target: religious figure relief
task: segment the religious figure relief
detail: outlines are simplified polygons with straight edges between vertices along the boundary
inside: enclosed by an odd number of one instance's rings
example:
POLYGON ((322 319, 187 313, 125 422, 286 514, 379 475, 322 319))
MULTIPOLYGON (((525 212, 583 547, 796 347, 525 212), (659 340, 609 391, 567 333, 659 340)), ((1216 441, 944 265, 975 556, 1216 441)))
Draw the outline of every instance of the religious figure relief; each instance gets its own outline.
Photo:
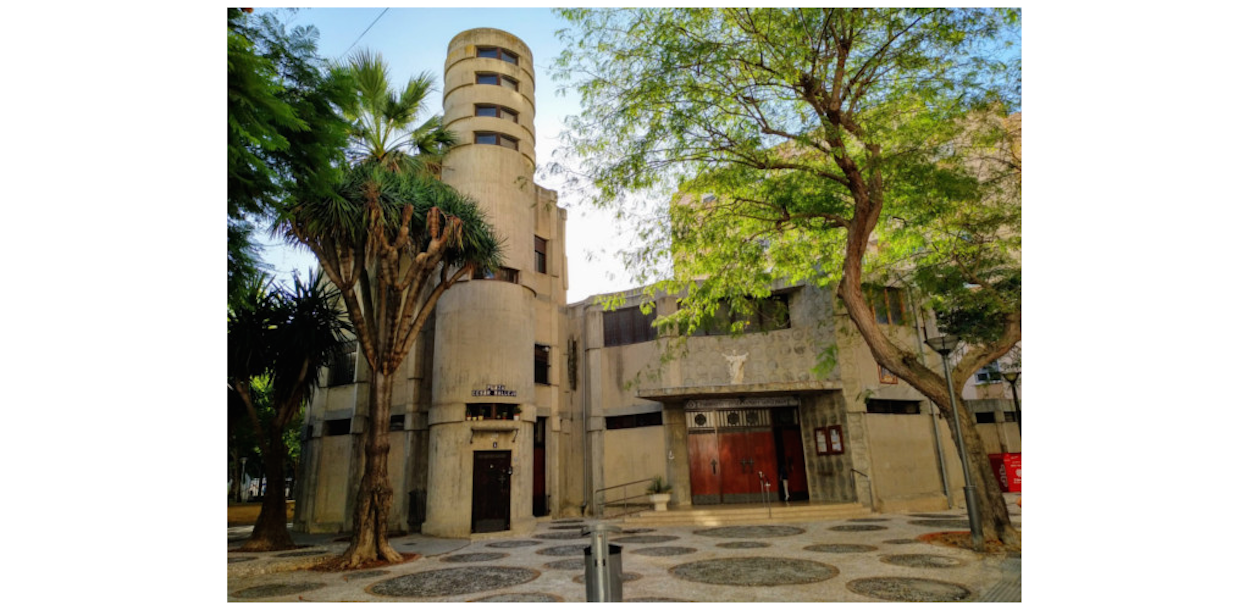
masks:
POLYGON ((743 382, 745 363, 749 353, 744 353, 739 355, 735 349, 731 355, 722 354, 727 361, 729 366, 729 371, 732 384, 739 384, 743 382))

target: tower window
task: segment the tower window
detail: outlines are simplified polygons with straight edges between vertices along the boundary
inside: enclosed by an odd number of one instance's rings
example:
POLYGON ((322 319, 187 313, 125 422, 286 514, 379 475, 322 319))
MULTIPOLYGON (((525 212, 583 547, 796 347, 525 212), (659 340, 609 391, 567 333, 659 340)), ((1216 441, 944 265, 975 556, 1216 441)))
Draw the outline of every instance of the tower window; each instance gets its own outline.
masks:
POLYGON ((550 346, 536 344, 534 347, 534 353, 535 383, 544 384, 549 384, 549 368, 550 346))
POLYGON ((518 90, 518 82, 516 79, 496 73, 477 73, 475 83, 481 85, 498 85, 516 91, 518 90))
POLYGON ((534 240, 535 260, 535 270, 539 273, 547 274, 547 240, 539 237, 535 236, 534 240))
POLYGON ((475 144, 488 144, 499 145, 514 150, 518 150, 518 141, 516 138, 503 134, 491 132, 475 132, 475 144))
POLYGON ((493 271, 486 271, 476 267, 472 275, 473 279, 480 280, 482 279, 503 281, 511 283, 518 283, 518 270, 504 267, 501 267, 493 271))
POLYGON ((518 122, 518 113, 511 109, 502 106, 483 104, 478 104, 476 107, 476 116, 487 117, 496 117, 516 123, 518 122))
POLYGON ((477 57, 482 58, 489 58, 500 59, 506 62, 514 64, 518 64, 518 56, 514 53, 505 49, 494 47, 479 47, 477 50, 477 57))

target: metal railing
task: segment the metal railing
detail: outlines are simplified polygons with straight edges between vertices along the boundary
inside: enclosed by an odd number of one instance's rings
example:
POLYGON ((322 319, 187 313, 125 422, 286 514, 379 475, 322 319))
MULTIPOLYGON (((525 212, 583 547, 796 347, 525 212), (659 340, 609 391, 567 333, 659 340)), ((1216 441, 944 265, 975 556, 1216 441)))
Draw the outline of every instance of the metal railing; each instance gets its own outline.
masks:
POLYGON ((650 484, 653 480, 649 478, 594 490, 594 497, 597 516, 604 519, 616 518, 638 513, 648 510, 652 505, 647 499, 650 494, 644 493, 629 496, 629 487, 642 484, 650 484), (620 489, 620 498, 608 501, 609 491, 620 489), (609 507, 620 508, 621 512, 609 516, 606 511, 609 507), (639 500, 642 502, 632 503, 639 500))

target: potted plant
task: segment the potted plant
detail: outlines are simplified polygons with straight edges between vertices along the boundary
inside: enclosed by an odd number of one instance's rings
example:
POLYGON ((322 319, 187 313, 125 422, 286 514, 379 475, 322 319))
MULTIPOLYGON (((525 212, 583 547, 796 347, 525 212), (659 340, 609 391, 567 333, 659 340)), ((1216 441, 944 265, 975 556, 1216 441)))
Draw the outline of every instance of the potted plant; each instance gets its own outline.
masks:
POLYGON ((655 476, 647 490, 649 496, 649 500, 653 503, 654 511, 666 511, 668 503, 671 497, 670 493, 671 489, 671 485, 665 484, 661 476, 655 476))

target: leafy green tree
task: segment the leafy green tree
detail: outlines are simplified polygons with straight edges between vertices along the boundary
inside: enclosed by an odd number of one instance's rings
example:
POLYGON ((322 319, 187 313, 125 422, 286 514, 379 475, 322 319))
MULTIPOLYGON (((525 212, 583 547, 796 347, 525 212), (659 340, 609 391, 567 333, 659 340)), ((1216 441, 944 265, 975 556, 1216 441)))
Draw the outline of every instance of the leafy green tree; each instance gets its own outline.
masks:
POLYGON ((291 424, 302 411, 317 386, 321 368, 329 364, 348 327, 337 305, 338 293, 319 275, 310 274, 305 282, 295 276, 292 289, 273 288, 269 282, 253 281, 228 312, 228 385, 245 408, 262 455, 267 488, 258 520, 243 550, 262 551, 294 548, 286 526, 286 506, 283 492, 291 424))
POLYGON ((328 195, 335 181, 346 143, 348 125, 335 108, 351 99, 351 85, 344 71, 328 70, 316 54, 317 29, 305 25, 287 32, 275 12, 255 15, 233 8, 228 10, 228 115, 228 294, 235 295, 262 271, 258 248, 251 237, 258 222, 271 217, 293 184, 328 195))
POLYGON ((370 366, 369 425, 365 435, 364 467, 354 507, 352 541, 339 563, 349 569, 374 561, 397 562, 403 559, 387 542, 387 522, 393 499, 387 465, 390 409, 394 375, 415 344, 421 330, 444 292, 476 268, 493 269, 500 265, 500 247, 492 229, 474 203, 432 175, 438 158, 454 140, 441 127, 441 120, 432 119, 416 124, 428 87, 414 78, 401 93, 389 90, 384 62, 364 51, 354 56, 349 66, 356 89, 356 100, 343 108, 352 122, 352 162, 330 196, 300 192, 297 203, 282 216, 282 225, 289 241, 311 248, 341 295, 359 344, 370 366))
MULTIPOLYGON (((567 121, 561 160, 548 170, 590 180, 596 203, 631 215, 631 196, 673 201, 640 227, 642 248, 631 254, 637 277, 658 291, 682 295, 682 310, 660 322, 689 334, 727 304, 736 313, 751 312, 776 282, 804 282, 833 288, 852 325, 878 361, 974 431, 975 423, 961 400, 951 405, 942 371, 929 368, 914 346, 879 327, 871 298, 873 287, 905 281, 925 290, 943 323, 970 339, 953 375, 957 385, 1020 341, 1018 163, 1013 167, 1000 153, 1013 149, 1005 133, 1018 98, 1018 59, 998 48, 1018 24, 1019 12, 1005 10, 881 9, 713 9, 559 10, 573 27, 561 34, 568 46, 556 63, 560 80, 571 83, 582 96, 582 114, 567 121)), ((971 433, 968 446, 987 539, 1019 544, 980 439, 971 433)))

